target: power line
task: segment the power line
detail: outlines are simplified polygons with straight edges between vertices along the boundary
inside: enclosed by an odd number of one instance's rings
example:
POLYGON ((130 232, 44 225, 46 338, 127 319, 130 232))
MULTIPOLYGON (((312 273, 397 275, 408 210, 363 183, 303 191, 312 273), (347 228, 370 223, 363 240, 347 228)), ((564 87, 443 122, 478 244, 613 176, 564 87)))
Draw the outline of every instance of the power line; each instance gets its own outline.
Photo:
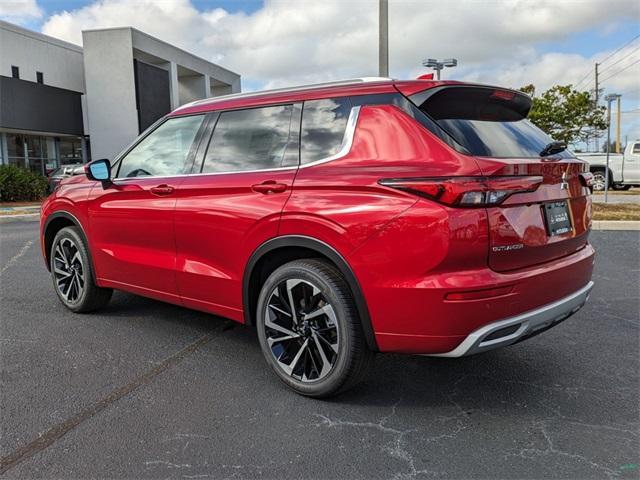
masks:
POLYGON ((637 59, 636 61, 630 64, 614 73, 601 80, 601 82, 603 82, 621 73, 631 67, 640 62, 640 59, 637 59))
POLYGON ((609 65, 602 70, 603 71, 611 68, 625 59, 632 55, 637 51, 640 50, 640 46, 638 46, 629 53, 626 55, 620 58, 615 62, 614 63, 609 65))
MULTIPOLYGON (((599 62, 599 66, 606 62, 615 55, 622 50, 632 43, 637 39, 640 38, 640 34, 638 34, 617 49, 606 57, 606 58, 599 62)), ((575 90, 590 76, 591 72, 589 71, 577 82, 574 85, 575 90)), ((605 67, 605 70, 620 62, 623 59, 628 57, 632 53, 633 53, 638 49, 634 49, 631 53, 625 56, 618 60, 612 65, 605 67)), ((584 86, 585 87, 589 86, 594 80, 590 79, 584 86)))
MULTIPOLYGON (((592 74, 591 70, 590 69, 579 81, 574 84, 574 89, 577 89, 580 84, 592 74)), ((589 85, 590 82, 589 82, 584 86, 589 85)))
POLYGON ((640 37, 640 33, 626 43, 609 55, 603 60, 598 63, 602 64, 604 63, 617 53, 623 49, 634 41, 640 37))

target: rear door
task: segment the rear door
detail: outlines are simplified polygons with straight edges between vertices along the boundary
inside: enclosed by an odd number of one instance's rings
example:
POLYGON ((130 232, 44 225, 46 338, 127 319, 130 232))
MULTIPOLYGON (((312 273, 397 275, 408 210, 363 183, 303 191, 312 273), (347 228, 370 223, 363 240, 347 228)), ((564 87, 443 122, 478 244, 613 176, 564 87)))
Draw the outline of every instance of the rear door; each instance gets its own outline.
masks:
POLYGON ((202 141, 193 175, 186 177, 179 187, 175 218, 177 257, 177 278, 180 294, 185 305, 242 321, 242 278, 247 260, 253 251, 266 240, 277 236, 281 212, 290 194, 299 161, 299 137, 301 106, 297 104, 284 104, 215 113, 210 123, 214 129, 209 141, 202 141))
POLYGON ((496 271, 507 271, 544 263, 573 253, 586 245, 591 221, 591 200, 582 173, 588 172, 588 164, 576 158, 567 150, 549 147, 552 139, 526 119, 531 104, 529 98, 520 92, 486 87, 459 85, 433 89, 413 97, 414 102, 418 99, 420 108, 458 142, 461 151, 475 157, 482 173, 489 181, 536 177, 541 180, 535 190, 507 196, 503 202, 487 207, 490 237, 489 266, 496 271))

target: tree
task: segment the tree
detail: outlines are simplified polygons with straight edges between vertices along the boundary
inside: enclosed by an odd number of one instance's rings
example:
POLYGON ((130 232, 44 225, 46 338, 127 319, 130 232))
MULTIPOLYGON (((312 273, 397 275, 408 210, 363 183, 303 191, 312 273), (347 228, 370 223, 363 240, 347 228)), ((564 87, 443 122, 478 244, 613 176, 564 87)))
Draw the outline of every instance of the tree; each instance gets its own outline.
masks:
POLYGON ((574 144, 580 142, 586 142, 589 138, 593 138, 594 134, 607 128, 606 111, 605 106, 597 106, 590 92, 585 91, 581 92, 574 89, 572 85, 556 85, 538 96, 535 95, 535 86, 530 84, 519 90, 531 96, 533 100, 532 107, 529 114, 529 119, 536 125, 556 140, 562 141, 568 144, 574 144))

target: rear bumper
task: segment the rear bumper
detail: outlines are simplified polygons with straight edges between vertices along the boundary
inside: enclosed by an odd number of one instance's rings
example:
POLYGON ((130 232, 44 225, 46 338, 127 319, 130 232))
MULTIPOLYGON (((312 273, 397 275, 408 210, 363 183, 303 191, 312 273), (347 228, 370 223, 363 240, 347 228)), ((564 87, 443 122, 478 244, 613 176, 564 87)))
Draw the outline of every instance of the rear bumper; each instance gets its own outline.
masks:
POLYGON ((572 294, 554 302, 516 316, 497 321, 486 325, 472 332, 454 349, 449 352, 429 355, 441 357, 459 357, 466 356, 513 344, 543 331, 556 325, 575 313, 585 304, 593 287, 594 283, 590 280, 587 285, 572 294))

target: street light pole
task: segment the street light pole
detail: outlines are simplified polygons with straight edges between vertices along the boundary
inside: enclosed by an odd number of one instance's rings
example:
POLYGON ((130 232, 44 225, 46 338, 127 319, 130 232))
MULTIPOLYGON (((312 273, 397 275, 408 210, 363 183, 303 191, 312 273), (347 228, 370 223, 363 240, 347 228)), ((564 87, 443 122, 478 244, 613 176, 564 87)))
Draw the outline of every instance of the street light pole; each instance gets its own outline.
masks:
POLYGON ((389 66, 388 62, 389 60, 388 37, 388 0, 379 0, 379 77, 389 77, 389 66))
POLYGON ((618 94, 609 94, 605 96, 605 100, 607 103, 607 145, 606 160, 605 183, 605 203, 609 202, 608 201, 608 197, 609 177, 610 179, 609 170, 610 155, 611 145, 611 137, 610 133, 611 127, 611 106, 612 102, 620 98, 622 96, 618 94))

